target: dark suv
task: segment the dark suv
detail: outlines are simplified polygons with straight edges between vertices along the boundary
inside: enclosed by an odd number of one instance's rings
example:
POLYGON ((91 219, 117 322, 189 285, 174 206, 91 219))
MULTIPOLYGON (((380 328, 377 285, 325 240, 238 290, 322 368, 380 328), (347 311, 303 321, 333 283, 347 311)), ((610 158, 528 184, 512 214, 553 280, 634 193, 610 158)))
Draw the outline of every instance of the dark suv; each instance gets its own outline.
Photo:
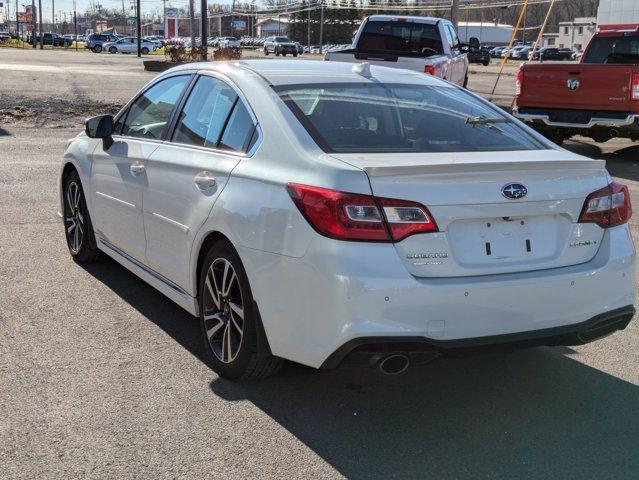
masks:
POLYGON ((289 53, 296 57, 297 57, 298 53, 298 48, 296 43, 287 37, 283 36, 276 36, 274 37, 269 37, 265 40, 263 50, 265 55, 269 55, 269 53, 275 53, 276 56, 282 55, 285 56, 289 53))
POLYGON ((551 47, 543 47, 536 51, 532 58, 532 60, 571 60, 572 54, 572 50, 562 48, 562 49, 551 47))
POLYGON ((120 39, 118 36, 110 34, 95 33, 90 35, 86 38, 85 44, 85 48, 89 49, 96 53, 100 53, 103 49, 103 45, 108 42, 114 42, 120 39))

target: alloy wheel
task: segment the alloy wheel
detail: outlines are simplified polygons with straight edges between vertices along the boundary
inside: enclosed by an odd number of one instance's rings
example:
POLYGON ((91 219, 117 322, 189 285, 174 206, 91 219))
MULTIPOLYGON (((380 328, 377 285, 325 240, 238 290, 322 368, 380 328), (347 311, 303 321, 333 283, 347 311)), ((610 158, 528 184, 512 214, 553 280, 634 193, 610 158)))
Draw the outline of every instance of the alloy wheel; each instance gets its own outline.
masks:
POLYGON ((231 263, 226 258, 217 258, 211 265, 206 275, 203 303, 203 312, 204 326, 209 344, 217 359, 224 363, 230 363, 237 357, 242 344, 244 324, 244 305, 238 277, 231 263))
POLYGON ((65 200, 65 218, 67 237, 71 251, 75 254, 79 252, 83 241, 85 229, 85 219, 81 209, 81 198, 82 194, 79 186, 74 180, 67 185, 65 200))

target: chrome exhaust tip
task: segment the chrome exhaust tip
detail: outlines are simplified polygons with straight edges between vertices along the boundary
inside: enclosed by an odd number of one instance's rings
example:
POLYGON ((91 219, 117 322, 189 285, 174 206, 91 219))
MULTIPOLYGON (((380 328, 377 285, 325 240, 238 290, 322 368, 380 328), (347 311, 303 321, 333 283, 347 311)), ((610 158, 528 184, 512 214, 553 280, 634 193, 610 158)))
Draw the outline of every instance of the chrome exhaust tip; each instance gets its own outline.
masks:
POLYGON ((410 365, 410 361, 408 356, 403 354, 392 354, 382 359, 379 363, 379 368, 381 372, 387 375, 397 375, 403 373, 408 367, 410 365))

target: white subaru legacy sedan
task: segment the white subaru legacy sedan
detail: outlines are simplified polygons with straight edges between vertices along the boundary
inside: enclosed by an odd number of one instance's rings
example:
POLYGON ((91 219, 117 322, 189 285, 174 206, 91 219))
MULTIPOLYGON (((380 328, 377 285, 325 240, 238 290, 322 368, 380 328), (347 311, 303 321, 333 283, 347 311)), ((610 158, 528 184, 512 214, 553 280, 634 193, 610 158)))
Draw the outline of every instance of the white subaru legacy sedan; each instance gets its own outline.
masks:
POLYGON ((105 115, 87 119, 85 131, 70 141, 62 163, 59 187, 62 216, 69 250, 77 262, 89 262, 107 254, 201 320, 202 334, 216 372, 231 379, 259 378, 274 373, 286 358, 313 367, 332 368, 342 364, 380 365, 385 373, 396 373, 447 351, 492 345, 577 345, 625 328, 634 314, 635 251, 628 224, 632 211, 627 187, 612 180, 602 161, 585 158, 557 147, 508 114, 460 87, 418 72, 337 62, 259 60, 234 63, 189 64, 166 71, 143 88, 115 117, 105 115))

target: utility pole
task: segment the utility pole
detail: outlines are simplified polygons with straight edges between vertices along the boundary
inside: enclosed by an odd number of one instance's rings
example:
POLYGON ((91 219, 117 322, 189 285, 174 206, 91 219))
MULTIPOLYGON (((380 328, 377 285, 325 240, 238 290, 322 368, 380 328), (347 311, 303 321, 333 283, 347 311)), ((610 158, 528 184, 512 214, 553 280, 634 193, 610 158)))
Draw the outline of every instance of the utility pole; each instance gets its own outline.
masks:
POLYGON ((38 0, 38 7, 39 27, 39 37, 40 49, 43 50, 43 36, 42 29, 43 31, 42 22, 42 0, 38 0))
POLYGON ((201 0, 201 58, 202 62, 207 60, 208 47, 208 23, 207 0, 201 0))
POLYGON ((31 38, 32 48, 36 49, 36 40, 35 36, 36 26, 36 19, 35 0, 32 0, 31 15, 31 38))
POLYGON ((78 42, 77 21, 76 0, 74 0, 73 3, 73 13, 74 31, 75 47, 77 53, 78 47, 78 42))
POLYGON ((55 0, 52 0, 52 31, 54 32, 56 31, 55 26, 55 0))
POLYGON ((311 12, 310 1, 308 4, 308 12, 307 33, 307 45, 308 51, 310 54, 310 45, 311 39, 310 41, 311 35, 311 12))
POLYGON ((166 33, 167 28, 166 19, 166 0, 163 0, 163 37, 166 38, 167 36, 167 31, 166 33))
POLYGON ((194 4, 194 0, 189 0, 189 10, 190 24, 189 22, 190 28, 191 48, 191 52, 196 47, 195 40, 195 23, 194 4))
POLYGON ((323 0, 321 0, 320 7, 320 21, 319 42, 319 51, 321 55, 323 48, 323 34, 324 12, 324 4, 323 0))
POLYGON ((456 30, 458 26, 459 16, 459 0, 452 0, 451 3, 451 22, 454 26, 456 30))
POLYGON ((137 25, 136 23, 137 29, 136 27, 137 33, 137 56, 141 58, 141 9, 140 0, 136 0, 136 17, 137 25))

